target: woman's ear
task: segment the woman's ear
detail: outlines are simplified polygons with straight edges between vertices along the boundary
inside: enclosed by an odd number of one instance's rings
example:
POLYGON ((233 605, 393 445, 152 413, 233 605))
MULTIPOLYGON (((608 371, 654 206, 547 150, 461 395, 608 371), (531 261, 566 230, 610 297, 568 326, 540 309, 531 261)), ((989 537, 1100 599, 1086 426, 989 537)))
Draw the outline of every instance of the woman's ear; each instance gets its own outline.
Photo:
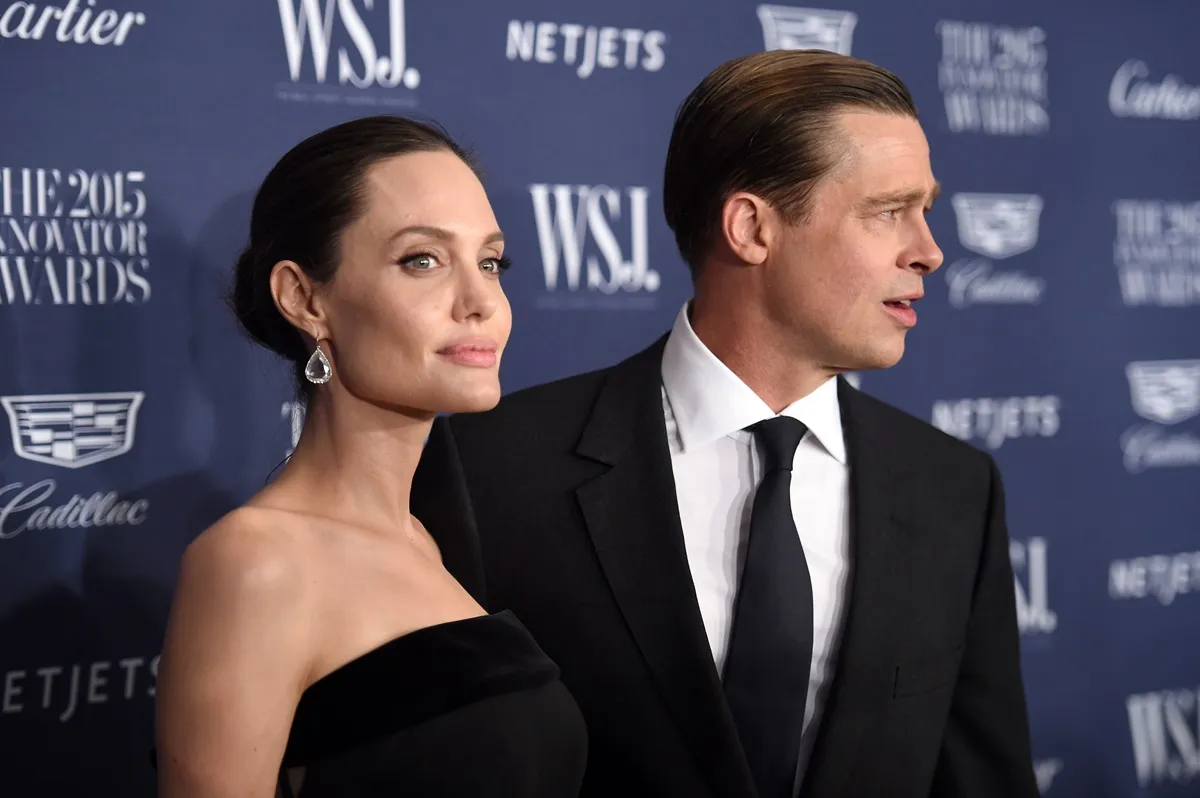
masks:
POLYGON ((312 280, 295 261, 285 260, 275 264, 270 275, 270 288, 273 300, 281 315, 315 342, 330 337, 328 322, 312 280))

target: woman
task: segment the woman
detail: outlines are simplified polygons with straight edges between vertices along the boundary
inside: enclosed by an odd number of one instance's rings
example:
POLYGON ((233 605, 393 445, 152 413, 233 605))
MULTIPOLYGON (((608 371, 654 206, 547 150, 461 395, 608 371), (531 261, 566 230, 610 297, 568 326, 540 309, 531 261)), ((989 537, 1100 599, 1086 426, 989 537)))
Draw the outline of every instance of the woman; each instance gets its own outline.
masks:
POLYGON ((291 459, 270 485, 198 537, 185 553, 167 630, 157 692, 157 761, 160 798, 223 798, 227 796, 510 796, 564 798, 578 794, 587 738, 578 709, 557 679, 557 670, 511 613, 487 614, 443 566, 437 545, 408 509, 411 480, 435 414, 487 410, 499 401, 498 366, 512 320, 499 277, 507 267, 501 234, 479 179, 464 152, 439 130, 402 118, 378 117, 349 122, 315 135, 288 152, 267 176, 254 201, 249 244, 237 263, 232 302, 240 323, 255 340, 293 362, 308 405, 305 427, 291 459))

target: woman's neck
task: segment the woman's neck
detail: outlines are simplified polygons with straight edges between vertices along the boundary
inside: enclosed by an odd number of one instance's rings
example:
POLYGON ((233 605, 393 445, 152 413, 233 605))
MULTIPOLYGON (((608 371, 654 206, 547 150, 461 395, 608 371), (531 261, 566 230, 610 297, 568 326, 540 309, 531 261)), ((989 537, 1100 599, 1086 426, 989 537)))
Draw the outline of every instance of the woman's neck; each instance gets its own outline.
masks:
POLYGON ((260 496, 261 503, 320 516, 379 531, 406 531, 410 521, 409 502, 412 482, 434 415, 423 411, 407 412, 375 405, 340 391, 336 398, 318 395, 311 401, 299 442, 279 477, 260 496))

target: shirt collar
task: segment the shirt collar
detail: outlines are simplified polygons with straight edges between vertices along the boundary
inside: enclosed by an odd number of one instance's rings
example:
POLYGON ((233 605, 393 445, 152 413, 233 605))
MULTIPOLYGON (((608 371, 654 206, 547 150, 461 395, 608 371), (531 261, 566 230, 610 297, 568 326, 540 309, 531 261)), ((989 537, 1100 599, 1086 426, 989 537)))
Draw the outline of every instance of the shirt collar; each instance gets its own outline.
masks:
MULTIPOLYGON (((708 349, 695 333, 688 318, 689 303, 685 303, 678 315, 665 345, 662 361, 662 381, 677 427, 681 448, 685 452, 740 432, 751 425, 775 415, 767 404, 708 349)), ((846 458, 836 380, 831 378, 809 394, 786 407, 780 414, 799 419, 829 454, 844 465, 846 458)))

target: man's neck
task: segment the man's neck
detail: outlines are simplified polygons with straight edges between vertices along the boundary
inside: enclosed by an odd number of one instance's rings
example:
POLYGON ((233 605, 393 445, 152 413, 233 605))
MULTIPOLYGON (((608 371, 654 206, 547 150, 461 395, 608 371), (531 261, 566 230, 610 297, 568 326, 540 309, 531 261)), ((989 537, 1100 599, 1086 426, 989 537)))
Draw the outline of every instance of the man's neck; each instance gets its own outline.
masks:
POLYGON ((790 354, 777 343, 769 325, 750 314, 735 314, 707 307, 702 301, 694 300, 689 307, 689 321, 698 339, 776 413, 811 393, 837 374, 833 371, 815 361, 790 354))

